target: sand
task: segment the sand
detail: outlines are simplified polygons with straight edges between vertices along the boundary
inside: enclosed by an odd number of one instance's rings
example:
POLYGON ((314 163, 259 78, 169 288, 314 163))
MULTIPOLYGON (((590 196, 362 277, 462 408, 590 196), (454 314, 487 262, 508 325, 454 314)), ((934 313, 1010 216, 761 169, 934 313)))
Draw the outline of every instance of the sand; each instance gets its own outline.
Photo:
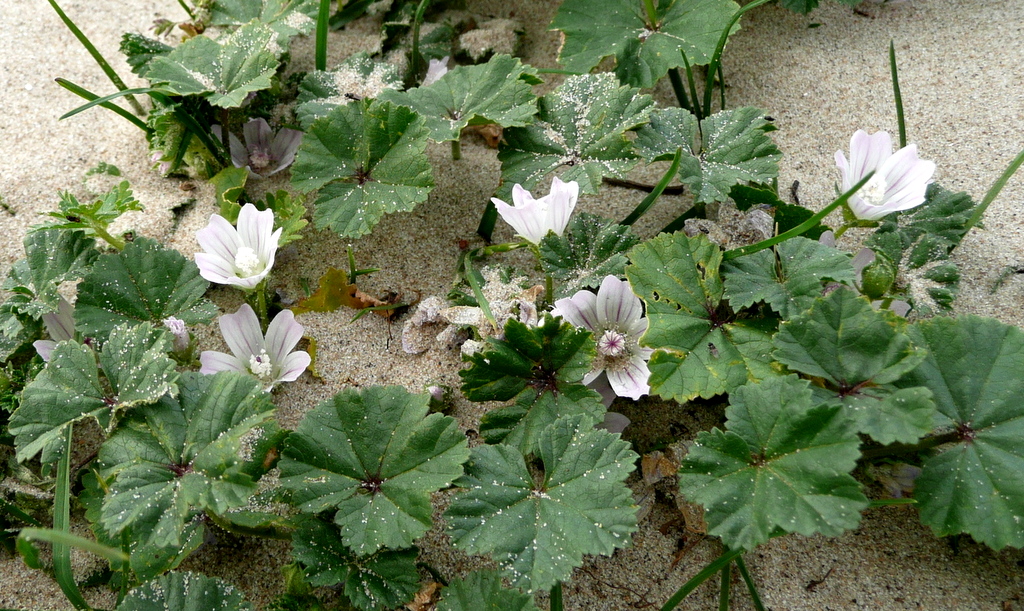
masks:
MULTIPOLYGON (((885 5, 866 4, 862 15, 832 2, 805 18, 771 5, 754 10, 731 41, 724 60, 730 106, 758 105, 776 118, 775 140, 784 152, 779 183, 784 191, 797 179, 801 203, 818 209, 831 199, 838 176, 832 157, 856 129, 897 131, 886 56, 890 38, 897 48, 910 140, 918 144, 922 157, 938 163, 936 181, 980 199, 1023 145, 1024 4, 1016 0, 913 0, 885 5)), ((57 191, 87 192, 107 185, 83 181, 84 173, 102 161, 118 166, 147 210, 124 221, 140 234, 156 237, 190 256, 197 250, 193 235, 216 209, 207 184, 161 178, 150 170, 141 131, 99 108, 60 122, 58 117, 81 101, 52 82, 58 75, 104 95, 112 87, 43 0, 6 0, 0 7, 0 193, 11 212, 0 212, 0 273, 22 255, 21 235, 58 203, 57 191), (177 223, 171 210, 193 198, 194 202, 177 223)), ((969 540, 939 540, 918 523, 913 508, 869 510, 857 530, 836 538, 789 536, 750 552, 746 559, 767 606, 777 611, 808 609, 1024 609, 1021 551, 994 552, 969 540)), ((276 279, 287 296, 299 295, 301 277, 313 282, 330 266, 342 266, 345 246, 353 246, 359 266, 382 268, 360 284, 370 294, 398 291, 409 298, 447 292, 462 239, 476 245, 474 233, 481 209, 498 183, 499 167, 494 152, 475 139, 465 139, 462 160, 451 162, 446 145, 430 147, 437 185, 427 202, 412 212, 389 216, 366 238, 349 242, 317 231, 281 254, 276 279)), ((283 426, 294 427, 311 407, 348 385, 401 384, 415 391, 436 382, 458 387, 459 355, 439 348, 415 357, 401 351, 399 326, 370 315, 350 324, 351 311, 303 315, 299 320, 319 342, 319 380, 307 376, 274 394, 283 426)), ((566 609, 619 610, 659 607, 682 583, 720 553, 720 546, 671 524, 676 516, 663 499, 643 522, 632 547, 609 558, 590 559, 566 586, 566 609)), ((1024 179, 1017 175, 988 210, 983 228, 972 232, 954 256, 964 276, 956 312, 986 315, 1020 326, 1024 279, 1014 273, 996 293, 991 288, 1005 268, 1024 263, 1020 212, 1024 179)), ((244 540, 222 532, 182 567, 234 581, 261 609, 281 591, 279 567, 291 560, 285 543, 244 540)), ((110 60, 119 60, 117 44, 124 31, 146 32, 154 18, 184 19, 175 0, 65 0, 63 7, 110 60)), ((555 68, 559 34, 546 31, 557 2, 468 0, 468 9, 481 16, 518 19, 525 27, 524 62, 555 68)), ((0 607, 70 609, 52 578, 24 567, 20 559, 0 556, 0 607)), ((687 437, 713 424, 716 417, 706 406, 673 407, 647 399, 621 409, 635 419, 687 437)), ((449 550, 440 524, 425 538, 423 558, 449 577, 481 562, 449 550)), ((582 197, 581 209, 620 218, 643 197, 635 191, 606 187, 599 195, 582 197)), ((636 228, 648 238, 687 205, 685 198, 667 197, 636 228)), ((367 44, 373 29, 358 25, 330 40, 332 62, 367 44)), ((713 609, 717 580, 690 596, 680 609, 713 609)), ((482 407, 458 400, 455 412, 464 428, 474 428, 482 407)), ((293 70, 309 70, 313 63, 309 40, 296 43, 293 70)), ((240 299, 230 291, 215 288, 210 295, 225 311, 233 311, 240 299)), ((223 349, 220 339, 208 329, 197 330, 204 348, 223 349)), ((112 605, 110 594, 91 588, 86 594, 96 605, 112 605)), ((674 102, 666 80, 654 93, 663 104, 674 102)), ((752 608, 737 582, 734 608, 752 608)), ((638 180, 657 180, 659 167, 634 172, 638 180)), ((84 557, 76 560, 84 574, 92 564, 84 557)), ((498 239, 512 236, 501 226, 498 239)), ((268 187, 286 186, 284 177, 268 187)))

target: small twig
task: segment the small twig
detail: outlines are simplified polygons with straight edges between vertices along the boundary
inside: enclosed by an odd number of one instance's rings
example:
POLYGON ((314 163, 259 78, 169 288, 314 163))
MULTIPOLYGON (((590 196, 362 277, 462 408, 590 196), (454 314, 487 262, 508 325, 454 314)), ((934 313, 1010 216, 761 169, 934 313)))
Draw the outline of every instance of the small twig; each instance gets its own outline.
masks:
MULTIPOLYGON (((626 188, 630 188, 650 193, 655 189, 655 185, 651 185, 634 181, 609 177, 603 177, 603 182, 608 185, 626 188)), ((685 191, 685 185, 668 186, 663 190, 663 195, 682 195, 685 191)))
POLYGON ((825 582, 835 569, 834 565, 827 572, 820 580, 811 580, 804 588, 809 592, 813 592, 817 587, 825 582))

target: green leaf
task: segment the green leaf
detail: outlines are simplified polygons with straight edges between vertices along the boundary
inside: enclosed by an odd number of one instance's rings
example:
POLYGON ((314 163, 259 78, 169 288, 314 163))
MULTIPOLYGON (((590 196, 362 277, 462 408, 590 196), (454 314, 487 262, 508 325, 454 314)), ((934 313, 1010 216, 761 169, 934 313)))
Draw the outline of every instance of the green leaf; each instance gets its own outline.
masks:
POLYGON ((465 579, 457 578, 442 590, 442 597, 437 607, 437 611, 538 611, 530 595, 517 590, 503 588, 500 575, 497 571, 479 570, 471 572, 465 579))
POLYGON ((182 544, 186 525, 203 511, 220 514, 245 504, 255 490, 255 482, 243 471, 252 445, 251 431, 273 417, 273 406, 259 383, 248 376, 233 372, 223 372, 213 375, 185 372, 181 378, 179 399, 165 397, 156 404, 132 410, 119 428, 101 447, 99 455, 103 477, 115 477, 102 508, 101 523, 113 535, 130 527, 133 540, 155 546, 178 546, 182 544))
POLYGON ((867 299, 856 295, 852 290, 840 289, 815 302, 809 311, 782 324, 774 339, 776 359, 792 370, 824 379, 827 389, 846 406, 847 414, 856 421, 859 430, 884 445, 895 442, 912 443, 930 431, 935 410, 934 403, 924 390, 892 396, 895 390, 891 383, 919 365, 926 356, 926 351, 915 346, 905 331, 905 320, 886 310, 874 310, 867 299))
POLYGON ((564 32, 564 39, 558 60, 571 72, 588 72, 609 55, 616 55, 616 75, 621 82, 640 87, 653 87, 670 69, 684 66, 683 52, 691 66, 709 63, 724 29, 740 6, 729 0, 662 0, 657 4, 656 15, 657 23, 649 23, 643 0, 564 0, 550 27, 564 32))
POLYGON ((253 609, 252 605, 244 601, 242 594, 236 587, 219 579, 207 577, 196 573, 183 572, 163 575, 132 590, 117 607, 115 611, 249 611, 253 609))
POLYGON ((99 362, 105 375, 105 383, 100 379, 96 356, 91 347, 72 340, 58 343, 47 366, 23 391, 21 405, 11 418, 10 430, 16 437, 19 461, 23 461, 42 451, 42 460, 47 463, 54 457, 64 430, 68 425, 87 417, 94 417, 108 433, 120 411, 139 405, 155 402, 166 394, 177 392, 175 364, 166 354, 171 348, 166 332, 143 324, 136 326, 121 325, 113 329, 99 356, 99 362))
MULTIPOLYGON (((31 299, 24 295, 14 295, 5 302, 0 305, 0 362, 5 362, 18 351, 42 335, 43 329, 42 322, 23 312, 23 308, 31 303, 31 299)), ((0 409, 7 407, 0 402, 0 409)))
POLYGON ((765 118, 765 112, 752 106, 718 112, 701 121, 699 131, 695 117, 685 109, 673 107, 652 111, 649 125, 641 127, 637 133, 637 151, 648 161, 670 159, 681 146, 684 152, 678 173, 679 179, 691 189, 700 204, 727 200, 733 187, 744 182, 767 183, 778 176, 778 164, 782 154, 767 134, 777 128, 765 118))
POLYGON ((116 324, 150 322, 158 327, 165 318, 174 316, 189 324, 209 323, 217 313, 216 306, 202 297, 210 284, 200 276, 198 267, 175 250, 166 248, 150 238, 138 238, 121 252, 99 256, 90 272, 79 286, 75 312, 76 325, 84 335, 103 339, 116 324))
POLYGON ((894 261, 899 262, 906 256, 906 265, 915 270, 932 261, 945 260, 966 234, 966 225, 976 205, 966 192, 952 193, 936 183, 928 185, 924 204, 914 209, 892 218, 887 218, 865 244, 874 249, 881 250, 894 261), (895 234, 899 241, 889 241, 887 234, 895 234))
POLYGON ((431 526, 430 494, 447 486, 462 473, 462 464, 468 457, 467 441, 453 418, 436 413, 428 415, 428 395, 411 395, 401 387, 369 387, 359 392, 348 388, 309 412, 289 439, 280 463, 282 485, 293 492, 293 500, 303 511, 313 513, 336 508, 335 522, 340 526, 344 544, 360 555, 371 554, 382 547, 399 548, 408 547, 431 526))
MULTIPOLYGON (((777 226, 777 233, 781 234, 802 224, 814 216, 814 212, 802 206, 783 202, 771 188, 761 188, 744 185, 734 185, 729 192, 729 197, 736 203, 738 210, 745 211, 756 205, 760 205, 774 209, 773 217, 777 226)), ((804 232, 801 236, 817 241, 823 233, 830 229, 819 222, 816 226, 804 232)))
POLYGON ((869 505, 859 483, 850 475, 860 455, 858 436, 839 406, 819 405, 814 402, 809 383, 793 376, 771 378, 741 386, 731 393, 725 433, 718 429, 701 433, 683 460, 678 474, 680 490, 687 500, 704 505, 709 534, 719 536, 728 548, 750 550, 781 532, 835 536, 858 525, 861 511, 869 505))
POLYGON ((150 63, 146 76, 152 84, 176 95, 201 95, 214 105, 225 108, 240 107, 249 93, 269 88, 278 67, 276 33, 269 26, 259 23, 251 23, 215 41, 205 36, 195 36, 185 41, 167 55, 154 58, 150 63))
POLYGON ((279 239, 279 248, 303 238, 301 231, 309 224, 305 217, 307 211, 304 202, 304 197, 297 195, 293 195, 284 190, 279 190, 275 193, 267 191, 263 200, 256 203, 257 207, 261 209, 271 209, 274 213, 275 222, 274 229, 283 228, 282 234, 279 239))
POLYGON ((215 201, 218 206, 218 214, 232 224, 236 224, 241 207, 237 200, 242 196, 249 174, 249 168, 231 166, 223 169, 211 178, 210 182, 215 190, 215 201))
POLYGON ((926 461, 914 487, 921 520, 939 536, 964 533, 997 550, 1007 546, 1024 547, 1024 530, 1020 525, 1024 515, 1024 480, 1019 476, 1024 470, 1024 380, 1020 373, 1024 365, 1024 331, 996 320, 970 316, 954 318, 939 317, 920 321, 910 327, 910 335, 914 342, 928 350, 928 356, 921 365, 897 383, 905 387, 925 386, 933 391, 938 412, 934 425, 955 434, 955 441, 940 447, 943 451, 926 461))
POLYGON ((382 550, 370 555, 356 555, 347 549, 337 528, 316 519, 307 519, 293 535, 293 557, 306 567, 306 576, 310 584, 317 587, 343 584, 345 594, 353 605, 365 611, 374 611, 380 609, 395 609, 412 600, 419 588, 420 579, 416 568, 417 548, 396 551, 382 550))
POLYGON ((656 349, 649 362, 651 390, 661 396, 683 402, 698 396, 707 398, 730 391, 745 383, 774 375, 770 364, 771 336, 774 321, 735 319, 722 302, 723 286, 718 274, 723 252, 702 234, 692 239, 679 233, 661 235, 634 248, 628 255, 632 264, 626 267, 626 274, 634 291, 646 304, 649 327, 640 344, 656 349))
POLYGON ((318 5, 318 0, 216 0, 211 7, 210 24, 218 26, 244 25, 256 20, 270 27, 278 36, 278 43, 286 48, 290 38, 300 34, 307 34, 315 28, 318 5))
POLYGON ((32 299, 12 302, 18 312, 37 318, 43 314, 56 313, 61 298, 57 288, 62 282, 78 280, 87 273, 99 255, 95 247, 95 241, 78 230, 43 229, 27 233, 23 242, 26 254, 25 262, 16 264, 1 288, 25 295, 31 295, 32 299))
POLYGON ((532 92, 531 81, 536 81, 536 69, 522 64, 519 59, 506 55, 497 55, 484 64, 472 66, 459 66, 449 71, 433 84, 401 92, 392 89, 383 91, 379 99, 411 108, 425 118, 433 140, 439 142, 458 140, 463 128, 469 125, 495 123, 504 128, 526 126, 536 113, 536 98, 532 92))
POLYGON ((502 164, 502 183, 497 192, 499 198, 510 202, 512 185, 519 183, 528 190, 537 186, 544 177, 563 166, 567 168, 560 176, 565 182, 578 181, 583 193, 596 193, 604 175, 624 178, 625 173, 635 166, 637 158, 625 133, 647 122, 652 100, 650 96, 640 94, 638 89, 620 86, 612 74, 569 76, 558 88, 538 100, 538 114, 535 123, 524 127, 514 127, 504 131, 505 144, 499 147, 498 157, 502 164))
POLYGON ((123 34, 120 45, 120 52, 126 56, 126 61, 131 67, 132 72, 142 77, 146 76, 149 63, 153 58, 169 54, 174 48, 157 40, 146 37, 140 34, 128 32, 123 34))
POLYGON ((348 57, 332 71, 313 71, 305 76, 299 86, 296 113, 298 119, 303 128, 308 129, 314 120, 325 116, 336 107, 346 105, 353 101, 369 98, 377 98, 387 89, 398 89, 402 87, 402 75, 395 65, 385 62, 373 60, 367 52, 358 52, 348 57))
POLYGON ((633 469, 637 456, 619 436, 593 427, 593 422, 581 415, 562 417, 540 434, 537 454, 543 465, 543 479, 536 484, 521 452, 507 445, 481 446, 474 448, 466 473, 456 484, 465 490, 458 494, 445 514, 454 546, 470 553, 489 553, 513 585, 531 592, 549 588, 556 583, 568 579, 573 569, 581 565, 584 553, 608 555, 629 544, 629 537, 636 529, 636 510, 630 490, 623 482, 633 469))
POLYGON ((314 122, 303 140, 292 168, 292 182, 304 194, 319 188, 318 198, 315 203, 314 222, 319 229, 329 227, 344 237, 357 237, 369 233, 386 212, 410 211, 419 203, 424 202, 434 185, 429 161, 425 153, 428 135, 423 118, 411 110, 384 102, 363 101, 334 109, 325 117, 314 122))
POLYGON ((789 319, 807 310, 823 292, 824 286, 828 281, 839 282, 852 286, 856 277, 847 253, 803 237, 796 237, 778 244, 774 250, 768 249, 725 262, 722 268, 725 284, 725 296, 734 309, 746 308, 758 302, 765 302, 785 319, 789 319))
POLYGON ((622 277, 627 260, 624 253, 640 241, 627 226, 623 226, 593 214, 578 211, 572 218, 565 232, 559 236, 550 231, 541 241, 539 246, 541 267, 557 281, 554 298, 572 297, 579 290, 590 287, 598 287, 607 275, 622 277))
POLYGON ((470 401, 502 401, 515 398, 515 404, 489 412, 481 422, 480 431, 488 443, 502 442, 529 453, 535 450, 541 432, 562 415, 581 414, 595 422, 600 422, 605 412, 598 393, 578 383, 589 370, 597 351, 591 332, 547 315, 538 326, 531 327, 514 319, 508 321, 504 329, 505 340, 489 339, 487 349, 464 358, 471 363, 470 367, 459 372, 463 380, 462 391, 470 401))

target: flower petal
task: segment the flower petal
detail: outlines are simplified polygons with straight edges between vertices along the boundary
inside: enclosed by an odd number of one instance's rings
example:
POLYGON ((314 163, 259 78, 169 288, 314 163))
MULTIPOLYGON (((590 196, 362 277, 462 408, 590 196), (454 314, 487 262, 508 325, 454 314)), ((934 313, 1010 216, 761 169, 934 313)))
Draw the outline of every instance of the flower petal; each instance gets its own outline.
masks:
POLYGON ((280 364, 280 372, 277 378, 277 381, 291 382, 297 379, 308 367, 311 362, 311 357, 306 351, 297 351, 289 354, 280 364))
POLYGON ((221 316, 218 321, 224 339, 234 355, 244 363, 248 363, 250 357, 261 353, 265 347, 265 343, 259 321, 253 309, 247 304, 243 304, 235 314, 229 314, 221 316))
POLYGON ((50 340, 38 340, 33 342, 33 346, 44 362, 49 362, 53 351, 56 346, 57 342, 50 340))
POLYGON ((645 361, 637 355, 630 359, 620 368, 605 371, 610 384, 618 396, 628 397, 635 400, 649 393, 648 379, 650 374, 645 361))
POLYGON ((201 276, 208 281, 220 284, 236 284, 237 277, 237 273, 233 265, 222 258, 218 256, 200 252, 195 254, 195 263, 199 267, 201 276))
POLYGON ((282 363, 301 339, 304 331, 303 327, 295 321, 294 313, 290 310, 284 309, 268 325, 265 343, 269 355, 273 363, 282 363))
POLYGON ((210 254, 218 257, 233 265, 238 250, 243 244, 237 230, 223 217, 217 214, 212 214, 206 227, 196 232, 196 239, 202 250, 210 254))
POLYGON ((266 120, 262 118, 258 118, 248 121, 243 127, 243 134, 247 151, 250 152, 258 148, 264 150, 269 150, 272 136, 272 131, 266 120))
POLYGON ((552 181, 548 210, 549 216, 548 227, 558 235, 562 235, 577 204, 579 192, 579 184, 575 181, 564 183, 556 175, 552 181))
POLYGON ((270 146, 269 152, 271 157, 275 162, 275 166, 273 170, 266 175, 272 175, 286 168, 292 164, 303 136, 303 132, 286 128, 279 130, 270 146))
POLYGON ((579 327, 583 327, 593 332, 599 328, 599 318, 597 308, 597 296, 589 291, 579 291, 573 297, 560 299, 555 302, 555 307, 552 314, 560 316, 573 325, 579 327))
POLYGON ((249 373, 247 368, 239 359, 232 355, 216 351, 203 351, 200 356, 200 360, 201 366, 200 373, 206 375, 214 374, 221 371, 233 371, 243 373, 249 373))
POLYGON ((622 331, 642 316, 642 307, 639 299, 632 292, 628 281, 619 280, 617 277, 609 275, 604 278, 597 294, 597 311, 599 323, 602 328, 614 327, 622 331))
POLYGON ((857 130, 851 138, 850 153, 851 186, 861 179, 865 174, 880 167, 892 154, 892 144, 890 135, 886 132, 881 131, 869 136, 864 130, 857 130))

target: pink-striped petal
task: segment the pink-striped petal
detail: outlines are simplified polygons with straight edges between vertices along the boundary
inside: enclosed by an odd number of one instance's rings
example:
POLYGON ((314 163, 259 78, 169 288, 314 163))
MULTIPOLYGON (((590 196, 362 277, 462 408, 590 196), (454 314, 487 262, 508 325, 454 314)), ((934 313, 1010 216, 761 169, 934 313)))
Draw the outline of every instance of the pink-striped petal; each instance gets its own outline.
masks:
POLYGON ((200 374, 209 375, 224 371, 233 371, 243 373, 248 373, 248 369, 239 359, 232 355, 216 351, 203 351, 200 356, 200 361, 201 365, 200 374))
POLYGON ((259 321, 253 309, 247 304, 243 304, 235 314, 227 314, 220 317, 218 321, 224 339, 234 355, 244 363, 248 363, 251 356, 260 355, 265 348, 265 343, 259 321))
POLYGON ((649 393, 648 380, 650 373, 644 360, 638 356, 635 356, 623 364, 621 368, 606 371, 610 384, 618 396, 628 397, 635 400, 649 393))
POLYGON ((294 313, 290 310, 283 310, 269 323, 265 342, 267 350, 272 362, 276 363, 283 362, 301 339, 304 331, 303 327, 295 321, 294 313))
POLYGON ((560 299, 555 302, 555 307, 552 313, 563 318, 574 326, 586 328, 591 331, 599 330, 599 317, 597 307, 597 296, 589 291, 579 291, 573 297, 560 299))
POLYGON ((210 218, 207 226, 196 232, 196 239, 203 251, 229 262, 233 265, 237 251, 243 244, 236 229, 224 218, 217 214, 213 214, 210 218))
POLYGON ((278 131, 270 146, 269 152, 271 157, 275 163, 274 169, 266 175, 272 175, 286 168, 292 164, 303 136, 303 132, 296 130, 285 128, 278 131))
POLYGON ((272 130, 266 120, 262 118, 257 118, 249 121, 243 126, 243 134, 247 151, 252 151, 257 148, 267 151, 270 146, 272 134, 272 130))
POLYGON ((617 277, 609 275, 604 278, 597 294, 597 312, 599 323, 602 328, 616 328, 623 331, 631 322, 640 318, 642 314, 642 307, 639 299, 632 293, 628 281, 619 280, 617 277))
POLYGON ((306 351, 297 351, 289 354, 281 363, 281 369, 276 381, 290 382, 295 380, 307 369, 311 362, 311 357, 306 351))

